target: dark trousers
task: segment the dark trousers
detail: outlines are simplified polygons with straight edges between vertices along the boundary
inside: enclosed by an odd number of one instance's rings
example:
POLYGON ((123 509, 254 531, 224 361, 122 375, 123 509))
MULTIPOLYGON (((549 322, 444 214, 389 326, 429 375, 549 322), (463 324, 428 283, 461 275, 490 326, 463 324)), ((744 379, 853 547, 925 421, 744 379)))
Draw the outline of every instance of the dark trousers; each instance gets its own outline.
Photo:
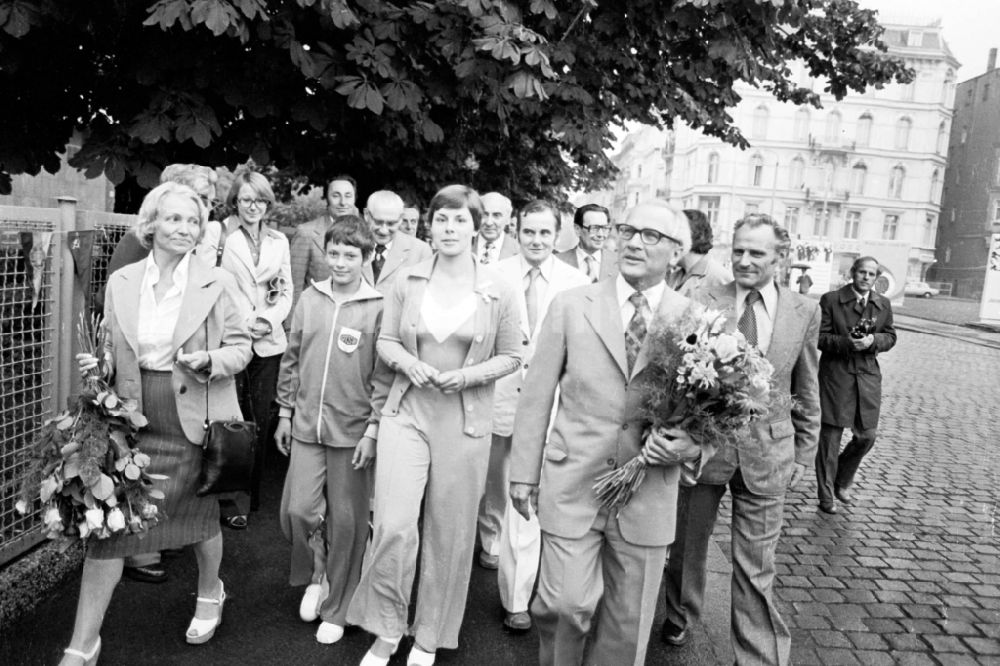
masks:
POLYGON ((237 389, 240 407, 245 419, 255 421, 257 436, 254 467, 251 482, 250 511, 256 511, 259 507, 259 500, 261 479, 267 451, 274 444, 269 440, 273 436, 274 414, 274 402, 276 394, 276 385, 282 354, 265 357, 258 356, 255 352, 250 362, 244 370, 236 376, 237 389))
POLYGON ((874 445, 877 433, 877 428, 862 429, 857 421, 852 429, 853 437, 841 453, 840 445, 844 428, 823 423, 821 427, 815 464, 817 480, 819 501, 824 504, 834 503, 834 488, 849 488, 852 484, 857 471, 863 458, 874 445))

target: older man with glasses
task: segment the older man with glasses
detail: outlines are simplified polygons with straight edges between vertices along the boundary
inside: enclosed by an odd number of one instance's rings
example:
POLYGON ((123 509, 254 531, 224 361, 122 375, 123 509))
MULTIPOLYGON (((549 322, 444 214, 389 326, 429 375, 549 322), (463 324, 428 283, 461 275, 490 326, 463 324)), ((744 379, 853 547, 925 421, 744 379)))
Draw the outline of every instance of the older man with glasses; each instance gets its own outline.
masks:
POLYGON ((606 245, 611 229, 609 209, 596 204, 586 204, 575 211, 574 218, 574 228, 578 238, 578 243, 575 247, 556 254, 558 258, 583 272, 594 282, 613 276, 618 273, 618 255, 612 243, 606 245))
POLYGON ((399 232, 404 210, 404 202, 398 194, 384 189, 373 193, 369 196, 364 213, 365 220, 370 224, 376 241, 371 263, 363 267, 363 275, 366 281, 382 293, 387 293, 388 287, 402 269, 430 258, 433 254, 428 244, 414 237, 399 232))

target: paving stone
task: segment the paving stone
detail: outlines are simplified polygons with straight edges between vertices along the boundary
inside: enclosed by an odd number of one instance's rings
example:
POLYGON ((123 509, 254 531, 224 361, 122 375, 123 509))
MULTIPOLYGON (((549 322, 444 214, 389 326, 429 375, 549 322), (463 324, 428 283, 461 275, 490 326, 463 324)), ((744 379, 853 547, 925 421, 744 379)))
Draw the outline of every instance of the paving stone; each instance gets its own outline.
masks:
POLYGON ((975 654, 984 655, 1000 655, 1000 641, 992 638, 985 638, 963 637, 961 640, 969 646, 975 654))
POLYGON ((819 649, 820 658, 824 666, 857 666, 862 663, 857 658, 852 649, 836 648, 819 649))
POLYGON ((966 647, 959 638, 953 636, 941 635, 924 635, 922 637, 931 647, 935 652, 949 652, 962 653, 966 651, 966 647))
POLYGON ((844 648, 850 648, 853 644, 844 633, 838 631, 828 630, 815 630, 809 633, 817 645, 823 648, 833 648, 837 647, 844 648))
POLYGON ((887 652, 883 652, 867 650, 856 650, 854 655, 860 663, 866 666, 891 666, 896 663, 892 656, 887 652))
POLYGON ((900 666, 938 666, 938 662, 931 658, 926 652, 918 651, 910 651, 900 650, 889 653, 893 659, 894 663, 900 666))
POLYGON ((819 615, 810 615, 798 614, 794 616, 795 618, 795 623, 798 628, 810 630, 817 629, 829 629, 831 625, 829 618, 819 615))
POLYGON ((867 632, 848 632, 847 636, 856 649, 863 650, 885 650, 889 649, 888 643, 881 637, 875 633, 867 632))

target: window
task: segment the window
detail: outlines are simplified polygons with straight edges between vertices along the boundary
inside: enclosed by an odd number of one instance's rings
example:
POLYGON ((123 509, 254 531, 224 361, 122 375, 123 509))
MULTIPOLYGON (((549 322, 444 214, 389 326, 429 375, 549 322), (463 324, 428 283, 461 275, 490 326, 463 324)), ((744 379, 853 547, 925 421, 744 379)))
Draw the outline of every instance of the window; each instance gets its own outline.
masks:
POLYGON ((944 259, 945 263, 950 263, 951 260, 952 250, 950 246, 948 246, 945 250, 945 257, 944 259))
POLYGON ((921 31, 908 31, 906 45, 914 47, 919 47, 923 45, 923 41, 924 33, 921 31))
POLYGON ((841 114, 837 111, 831 111, 827 116, 825 125, 824 140, 828 145, 839 145, 841 130, 841 114))
POLYGON ((946 122, 942 121, 939 126, 938 130, 936 150, 937 154, 946 154, 948 138, 947 133, 946 122))
POLYGON ((719 159, 719 154, 713 151, 708 158, 708 169, 707 182, 712 185, 718 181, 719 159))
POLYGON ((964 145, 965 144, 967 140, 968 132, 967 126, 963 126, 960 137, 960 143, 964 145))
POLYGON ((882 233, 882 239, 887 240, 895 240, 899 221, 899 214, 888 214, 884 217, 882 233))
POLYGON ((635 192, 633 198, 633 205, 638 205, 639 201, 639 192, 635 192))
POLYGON ((930 199, 932 202, 937 199, 937 194, 938 186, 940 178, 940 174, 939 169, 935 168, 932 173, 931 180, 930 195, 930 199))
POLYGON ((1000 198, 994 202, 993 209, 993 221, 996 223, 1000 223, 1000 198))
POLYGON ((753 121, 751 138, 756 139, 766 139, 768 126, 769 114, 768 110, 764 105, 760 105, 754 110, 753 117, 753 121))
POLYGON ((867 167, 862 163, 858 163, 852 168, 851 185, 850 193, 857 195, 864 195, 866 177, 867 175, 867 167))
POLYGON ((996 184, 1000 185, 1000 150, 996 150, 995 153, 996 166, 995 171, 995 180, 996 184))
POLYGON ((791 236, 797 235, 798 231, 798 224, 800 212, 800 207, 785 207, 784 226, 791 236))
POLYGON ((759 155, 754 155, 751 160, 750 184, 755 187, 760 187, 763 183, 763 171, 764 167, 763 162, 763 158, 759 155))
POLYGON ((804 178, 805 164, 803 158, 796 156, 791 162, 789 172, 789 189, 801 189, 804 185, 804 178))
POLYGON ((642 164, 637 164, 636 167, 636 177, 640 179, 641 179, 642 175, 642 164))
POLYGON ((924 247, 934 247, 935 233, 935 227, 936 219, 934 215, 928 214, 926 217, 924 235, 924 247))
POLYGON ((827 237, 829 234, 829 227, 831 216, 831 210, 828 208, 825 210, 817 208, 814 214, 814 236, 827 237))
POLYGON ((955 85, 955 74, 952 69, 948 69, 944 81, 941 93, 941 103, 945 105, 950 105, 950 102, 955 85))
POLYGON ((899 120, 896 125, 895 140, 895 148, 898 150, 907 150, 912 126, 912 121, 908 118, 904 117, 899 120))
POLYGON ((718 221, 720 205, 720 197, 705 197, 703 196, 698 198, 698 209, 705 213, 711 226, 715 228, 718 221))
POLYGON ((989 90, 990 88, 989 83, 985 83, 983 87, 983 91, 982 100, 986 102, 989 98, 989 90))
POLYGON ((800 109, 796 111, 793 129, 793 140, 798 141, 806 141, 809 135, 810 117, 810 112, 806 109, 800 109))
POLYGON ((848 211, 845 218, 844 231, 844 238, 853 239, 859 238, 859 234, 861 215, 860 211, 848 211))
POLYGON ((902 166, 897 165, 891 170, 888 191, 888 196, 891 198, 900 199, 902 194, 903 182, 905 178, 905 171, 902 166))
POLYGON ((872 116, 866 112, 858 120, 856 136, 856 142, 859 147, 866 147, 869 145, 873 120, 872 116))

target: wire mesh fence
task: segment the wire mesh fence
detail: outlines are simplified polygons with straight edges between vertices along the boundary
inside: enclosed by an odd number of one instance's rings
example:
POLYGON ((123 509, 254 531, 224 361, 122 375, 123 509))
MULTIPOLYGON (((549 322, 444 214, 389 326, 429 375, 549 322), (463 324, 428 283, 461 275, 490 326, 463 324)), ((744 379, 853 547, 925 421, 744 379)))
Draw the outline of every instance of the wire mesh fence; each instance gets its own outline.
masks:
POLYGON ((90 281, 87 298, 87 304, 94 311, 101 315, 102 294, 107 282, 109 275, 108 267, 115 248, 131 227, 131 216, 124 216, 116 215, 115 218, 122 218, 118 221, 109 220, 96 222, 93 227, 95 232, 93 245, 90 281))
POLYGON ((0 565, 11 559, 42 539, 37 512, 22 517, 14 508, 19 491, 20 479, 28 460, 27 449, 42 422, 52 415, 54 404, 54 337, 56 302, 53 274, 53 253, 51 241, 55 227, 55 222, 0 219, 0 565))

